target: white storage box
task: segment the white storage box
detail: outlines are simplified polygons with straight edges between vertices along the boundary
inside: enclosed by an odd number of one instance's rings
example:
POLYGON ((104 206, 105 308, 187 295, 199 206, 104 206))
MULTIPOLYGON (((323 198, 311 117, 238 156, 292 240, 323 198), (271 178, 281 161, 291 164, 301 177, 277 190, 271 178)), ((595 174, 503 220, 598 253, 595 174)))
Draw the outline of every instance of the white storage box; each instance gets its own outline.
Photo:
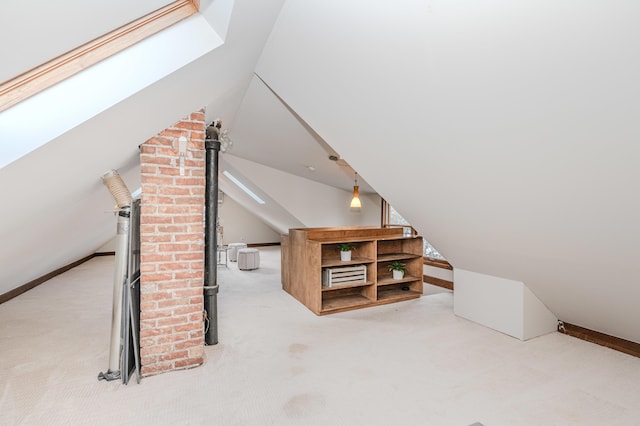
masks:
POLYGON ((322 286, 331 288, 349 284, 363 284, 367 282, 366 273, 367 275, 366 265, 355 265, 353 266, 323 268, 322 275, 322 286))

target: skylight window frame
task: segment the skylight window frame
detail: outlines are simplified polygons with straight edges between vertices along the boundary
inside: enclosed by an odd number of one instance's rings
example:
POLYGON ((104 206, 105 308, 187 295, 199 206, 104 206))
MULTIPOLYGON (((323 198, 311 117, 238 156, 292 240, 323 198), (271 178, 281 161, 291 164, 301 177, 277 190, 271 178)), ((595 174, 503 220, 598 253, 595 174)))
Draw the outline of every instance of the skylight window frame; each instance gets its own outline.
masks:
POLYGON ((237 186, 258 203, 263 205, 267 203, 263 200, 246 186, 228 171, 224 169, 223 175, 233 182, 237 186))
POLYGON ((0 112, 5 110, 30 97, 119 52, 198 12, 200 0, 178 0, 168 5, 66 53, 55 58, 16 77, 0 84, 0 112))

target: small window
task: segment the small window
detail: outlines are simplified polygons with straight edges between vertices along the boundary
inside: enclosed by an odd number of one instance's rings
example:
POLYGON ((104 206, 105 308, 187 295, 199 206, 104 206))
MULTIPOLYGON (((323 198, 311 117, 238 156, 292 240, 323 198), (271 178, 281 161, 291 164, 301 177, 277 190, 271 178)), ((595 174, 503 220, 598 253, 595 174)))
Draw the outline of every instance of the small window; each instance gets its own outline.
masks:
MULTIPOLYGON (((382 227, 388 227, 411 226, 393 207, 384 200, 383 199, 382 220, 382 227)), ((424 256, 433 259, 446 260, 427 240, 423 235, 424 247, 424 256)))

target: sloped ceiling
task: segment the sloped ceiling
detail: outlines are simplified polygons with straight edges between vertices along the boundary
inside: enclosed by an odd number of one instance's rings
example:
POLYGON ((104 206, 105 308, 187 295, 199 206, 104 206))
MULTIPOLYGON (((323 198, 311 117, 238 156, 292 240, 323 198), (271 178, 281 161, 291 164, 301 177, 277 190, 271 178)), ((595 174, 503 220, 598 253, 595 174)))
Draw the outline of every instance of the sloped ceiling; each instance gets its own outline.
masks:
MULTIPOLYGON (((640 208, 640 147, 637 115, 640 90, 639 26, 640 4, 633 2, 473 1, 383 2, 324 0, 217 0, 201 2, 202 15, 216 28, 224 44, 70 130, 0 171, 5 212, 0 226, 1 258, 0 293, 92 252, 103 243, 115 223, 107 212, 113 203, 98 178, 108 168, 120 168, 128 176, 139 143, 191 112, 206 105, 208 121, 220 116, 241 150, 253 146, 245 155, 254 161, 278 153, 280 158, 289 158, 283 140, 295 145, 298 138, 277 134, 286 129, 321 142, 342 156, 377 192, 389 201, 458 268, 521 281, 562 320, 640 343, 638 265, 634 258, 640 235, 637 219, 640 208), (252 101, 279 102, 273 121, 284 104, 297 122, 266 129, 252 101), (254 72, 269 88, 274 97, 251 97, 255 88, 254 72), (230 14, 227 26, 211 17, 215 9, 230 14), (256 68, 268 34, 270 38, 256 68)), ((10 62, 24 53, 18 44, 11 45, 4 57, 10 62)), ((277 166, 298 168, 286 172, 301 176, 300 166, 312 159, 277 166)))
MULTIPOLYGON (((0 169, 0 196, 5 202, 0 229, 0 295, 23 284, 92 253, 115 235, 115 218, 110 211, 115 203, 99 178, 110 168, 119 169, 131 191, 139 187, 138 145, 189 113, 206 107, 208 112, 231 122, 252 76, 255 64, 282 4, 282 0, 201 1, 202 14, 177 24, 183 28, 193 24, 200 28, 202 19, 215 11, 225 14, 229 19, 228 25, 217 21, 210 27, 224 33, 225 43, 195 59, 191 58, 180 64, 173 64, 175 70, 171 74, 158 77, 157 81, 133 89, 116 103, 94 111, 84 122, 74 124, 42 145, 0 169)), ((170 55, 173 49, 181 49, 179 42, 155 44, 163 39, 164 31, 144 41, 144 47, 149 48, 144 54, 149 60, 141 65, 152 68, 157 67, 156 55, 170 55)), ((13 108, 0 113, 0 144, 18 143, 11 131, 16 122, 2 119, 12 114, 13 108)), ((128 73, 126 68, 102 77, 96 84, 108 88, 130 87, 130 80, 121 80, 128 73)), ((48 112, 41 109, 19 117, 25 123, 30 121, 36 134, 49 131, 45 124, 48 112)), ((61 106, 66 102, 73 102, 72 93, 67 93, 52 113, 69 114, 76 113, 61 106)), ((6 56, 8 61, 23 54, 20 44, 11 44, 13 49, 6 56)), ((193 44, 203 45, 210 41, 196 38, 203 32, 192 31, 193 44)), ((90 104, 92 100, 86 93, 79 93, 83 103, 90 104)), ((54 43, 53 34, 46 41, 54 43)))
POLYGON ((639 265, 634 256, 640 237, 637 219, 640 208, 640 128, 637 121, 640 65, 638 52, 640 4, 633 2, 555 2, 549 1, 501 2, 448 1, 376 3, 361 1, 287 1, 255 71, 316 132, 342 153, 382 196, 393 204, 455 267, 523 282, 562 320, 634 341, 640 341, 639 265))
POLYGON ((347 190, 338 188, 242 158, 227 154, 221 157, 220 165, 224 175, 220 177, 220 188, 266 222, 275 230, 281 233, 288 233, 289 228, 300 227, 346 226, 380 226, 380 197, 376 194, 359 194, 362 205, 360 211, 352 212, 349 207, 352 196, 352 187, 347 190), (228 171, 237 179, 264 200, 265 204, 258 204, 245 195, 241 198, 229 190, 236 189, 234 184, 230 183, 223 171, 228 171))
MULTIPOLYGON (((353 168, 341 157, 340 153, 333 148, 324 140, 271 91, 258 76, 254 75, 238 111, 230 134, 233 142, 229 153, 285 172, 346 190, 352 190, 355 177, 353 168), (329 159, 330 154, 336 156, 340 159, 334 162, 329 159)), ((358 180, 361 193, 376 193, 361 175, 358 180)))

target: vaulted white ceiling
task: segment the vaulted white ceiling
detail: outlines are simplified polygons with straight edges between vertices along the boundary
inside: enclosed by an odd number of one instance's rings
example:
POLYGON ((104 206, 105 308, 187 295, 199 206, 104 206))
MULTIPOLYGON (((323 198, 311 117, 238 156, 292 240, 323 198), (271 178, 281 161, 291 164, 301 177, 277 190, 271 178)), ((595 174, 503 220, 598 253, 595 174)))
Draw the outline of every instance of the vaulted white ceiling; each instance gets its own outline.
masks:
MULTIPOLYGON (((129 169, 138 144, 187 114, 206 105, 207 119, 222 118, 235 144, 228 154, 303 178, 348 190, 351 184, 350 169, 327 161, 328 153, 337 153, 394 206, 458 268, 521 281, 560 319, 634 341, 640 341, 638 267, 634 255, 640 236, 636 222, 640 208, 640 154, 638 116, 640 60, 638 53, 640 5, 630 1, 554 2, 550 1, 500 2, 401 1, 381 4, 364 1, 312 0, 201 0, 201 14, 182 23, 188 34, 205 34, 202 52, 173 64, 173 70, 87 117, 15 162, 0 169, 0 197, 7 202, 0 230, 1 248, 0 293, 87 254, 99 247, 112 231, 113 222, 99 210, 112 203, 107 191, 100 191, 99 175, 109 168, 129 169), (205 23, 213 33, 197 31, 205 23)), ((163 36, 147 41, 150 69, 156 57, 179 57, 180 46, 153 44, 163 36)), ((23 53, 18 43, 3 43, 3 58, 16 63, 23 53)), ((120 88, 127 75, 105 75, 98 84, 120 88)), ((36 130, 49 111, 42 109, 28 115, 36 130)), ((0 142, 11 143, 9 137, 0 123, 0 142)), ((58 45, 50 35, 45 44, 58 45)))
MULTIPOLYGON (((237 113, 231 133, 233 144, 228 153, 295 175, 323 183, 338 188, 349 190, 353 187, 355 177, 353 168, 342 158, 339 152, 334 149, 288 107, 282 99, 278 98, 258 76, 254 75, 237 113), (329 160, 330 156, 338 157, 337 161, 329 160)), ((360 175, 358 182, 361 192, 366 193, 375 192, 360 175)))
POLYGON ((611 3, 534 1, 520 2, 399 2, 385 6, 363 1, 328 0, 315 2, 287 1, 255 71, 315 131, 339 150, 382 196, 391 202, 456 268, 523 282, 557 317, 565 321, 635 341, 640 341, 640 313, 635 306, 640 297, 640 264, 634 259, 640 233, 636 218, 640 208, 640 154, 638 116, 640 29, 640 4, 623 0, 611 3))

